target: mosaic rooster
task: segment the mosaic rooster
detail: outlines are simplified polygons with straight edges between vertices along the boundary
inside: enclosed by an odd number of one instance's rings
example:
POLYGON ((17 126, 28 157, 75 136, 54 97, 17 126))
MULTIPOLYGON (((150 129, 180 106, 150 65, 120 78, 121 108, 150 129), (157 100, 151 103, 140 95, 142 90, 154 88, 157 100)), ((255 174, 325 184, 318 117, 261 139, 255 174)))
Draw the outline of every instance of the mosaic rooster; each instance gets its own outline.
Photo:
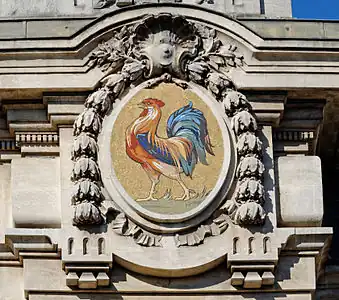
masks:
POLYGON ((127 154, 131 159, 140 164, 150 179, 152 184, 148 197, 141 199, 135 199, 139 201, 158 200, 154 196, 156 186, 159 182, 161 174, 178 182, 184 191, 183 195, 175 200, 189 200, 195 192, 187 187, 181 178, 181 174, 192 177, 196 164, 200 162, 205 165, 208 165, 206 158, 206 152, 214 156, 207 128, 207 122, 203 114, 200 110, 193 108, 192 102, 172 113, 167 121, 167 138, 158 137, 157 130, 162 114, 161 108, 166 104, 162 101, 157 99, 145 99, 139 105, 143 110, 137 119, 135 119, 126 131, 126 150, 127 154))

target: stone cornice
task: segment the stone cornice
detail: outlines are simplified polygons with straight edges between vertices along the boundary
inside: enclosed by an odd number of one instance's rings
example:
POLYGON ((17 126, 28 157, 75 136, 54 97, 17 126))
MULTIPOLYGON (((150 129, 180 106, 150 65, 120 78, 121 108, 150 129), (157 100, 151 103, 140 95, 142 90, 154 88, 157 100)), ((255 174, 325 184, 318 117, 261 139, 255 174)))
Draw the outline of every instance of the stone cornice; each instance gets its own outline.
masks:
POLYGON ((273 132, 274 150, 276 156, 290 154, 294 154, 315 155, 318 140, 320 125, 322 124, 323 116, 323 111, 326 101, 322 99, 287 99, 284 109, 284 112, 279 124, 279 127, 275 128, 273 132))
MULTIPOLYGON (((135 22, 135 18, 130 18, 132 12, 137 16, 149 13, 158 13, 160 7, 166 12, 176 13, 179 6, 182 14, 192 21, 206 23, 218 29, 224 39, 232 40, 244 55, 244 66, 240 69, 234 71, 232 76, 237 88, 253 88, 257 89, 264 86, 268 89, 276 89, 328 87, 337 87, 339 69, 338 58, 339 40, 330 35, 328 39, 323 38, 324 34, 315 35, 308 38, 296 34, 280 39, 260 36, 255 30, 256 26, 249 27, 245 23, 255 21, 238 21, 222 14, 204 9, 197 6, 189 6, 182 4, 169 3, 171 5, 161 4, 154 5, 150 4, 126 8, 108 13, 95 20, 79 23, 71 33, 63 35, 46 38, 47 34, 32 36, 26 36, 17 40, 3 40, 0 46, 1 50, 0 73, 3 79, 0 88, 59 90, 87 90, 92 89, 103 75, 98 69, 90 70, 87 64, 89 55, 100 41, 109 39, 114 27, 135 22)), ((53 23, 59 20, 27 20, 27 22, 38 22, 44 28, 49 26, 53 28, 53 23)), ((303 22, 292 20, 274 21, 275 26, 281 22, 287 22, 292 29, 298 25, 302 26, 303 22)), ((271 25, 270 20, 256 20, 264 28, 271 25)), ((328 22, 327 27, 334 31, 335 23, 328 22)), ((70 20, 61 20, 67 28, 70 20)))

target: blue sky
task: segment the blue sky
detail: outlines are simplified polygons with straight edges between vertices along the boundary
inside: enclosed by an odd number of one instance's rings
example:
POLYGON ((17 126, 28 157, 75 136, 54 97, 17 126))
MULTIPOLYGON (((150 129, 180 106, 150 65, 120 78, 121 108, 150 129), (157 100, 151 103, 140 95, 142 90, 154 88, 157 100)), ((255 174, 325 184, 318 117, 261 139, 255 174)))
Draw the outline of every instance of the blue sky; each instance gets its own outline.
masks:
POLYGON ((339 20, 339 0, 292 0, 292 11, 293 17, 297 18, 308 19, 332 19, 339 20))

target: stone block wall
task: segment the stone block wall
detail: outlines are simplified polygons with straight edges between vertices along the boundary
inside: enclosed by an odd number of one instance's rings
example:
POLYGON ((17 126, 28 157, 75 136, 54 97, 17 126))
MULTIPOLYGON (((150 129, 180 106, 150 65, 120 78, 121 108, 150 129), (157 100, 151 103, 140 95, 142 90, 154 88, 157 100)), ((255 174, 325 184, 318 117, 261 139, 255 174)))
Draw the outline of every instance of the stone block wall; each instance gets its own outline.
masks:
MULTIPOLYGON (((117 0, 45 0, 41 1, 35 0, 22 0, 8 1, 2 0, 0 3, 0 17, 5 18, 47 17, 52 17, 75 16, 79 17, 86 16, 99 16, 104 13, 131 5, 137 5, 151 3, 181 3, 191 5, 199 5, 206 8, 220 12, 233 15, 250 15, 272 17, 291 17, 291 4, 290 0, 224 0, 220 1, 212 0, 155 0, 129 0, 125 1, 117 0)), ((14 24, 8 24, 8 31, 17 30, 14 24)))

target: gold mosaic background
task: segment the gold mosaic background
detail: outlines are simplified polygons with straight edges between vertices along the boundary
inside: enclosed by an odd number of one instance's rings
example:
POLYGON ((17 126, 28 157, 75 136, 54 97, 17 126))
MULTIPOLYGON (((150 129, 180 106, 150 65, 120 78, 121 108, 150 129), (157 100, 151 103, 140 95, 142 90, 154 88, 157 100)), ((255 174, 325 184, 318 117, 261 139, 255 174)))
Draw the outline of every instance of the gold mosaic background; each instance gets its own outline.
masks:
POLYGON ((134 199, 147 197, 151 186, 151 182, 141 165, 128 157, 125 150, 125 134, 126 128, 140 115, 141 109, 136 105, 146 98, 156 98, 161 100, 166 104, 162 109, 162 117, 160 121, 157 133, 159 137, 167 138, 166 129, 166 123, 171 113, 192 101, 193 107, 202 111, 207 121, 208 129, 215 157, 207 153, 207 161, 210 165, 197 164, 194 170, 192 179, 182 174, 182 177, 187 187, 196 191, 200 196, 184 201, 177 201, 172 199, 183 195, 183 190, 177 182, 161 175, 159 184, 157 185, 155 197, 163 199, 156 201, 137 202, 142 206, 154 212, 168 214, 172 214, 183 213, 192 209, 197 206, 204 200, 206 193, 202 193, 204 186, 207 192, 213 189, 219 176, 222 166, 224 152, 222 134, 216 119, 209 108, 195 93, 190 90, 184 90, 173 84, 167 84, 163 83, 152 89, 143 89, 136 94, 124 107, 116 119, 112 132, 111 145, 111 152, 114 171, 121 184, 130 196, 134 199), (162 198, 165 194, 170 189, 172 197, 168 198, 162 198))

